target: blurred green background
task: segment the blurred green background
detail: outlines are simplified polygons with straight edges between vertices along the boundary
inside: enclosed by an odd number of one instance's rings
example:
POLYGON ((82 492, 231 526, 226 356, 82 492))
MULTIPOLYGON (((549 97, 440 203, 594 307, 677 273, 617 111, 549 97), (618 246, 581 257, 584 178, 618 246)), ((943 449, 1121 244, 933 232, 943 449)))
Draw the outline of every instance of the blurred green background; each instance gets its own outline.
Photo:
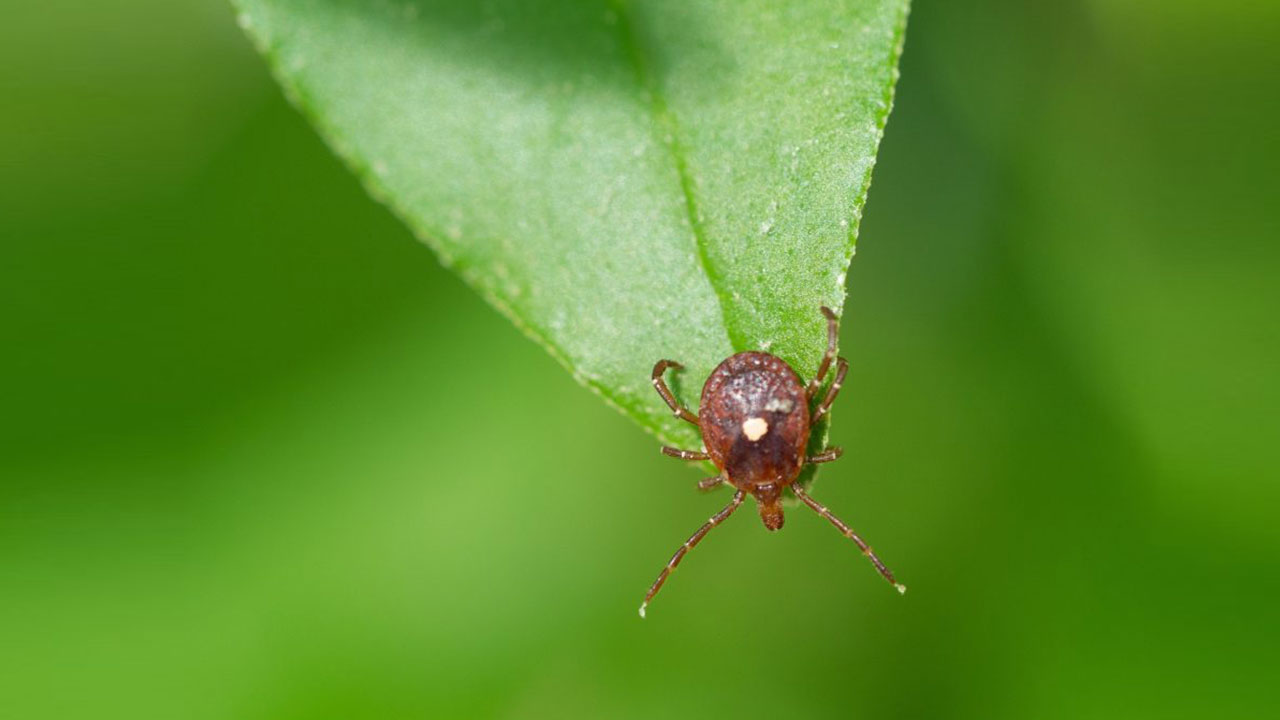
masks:
POLYGON ((814 492, 871 540, 912 591, 898 598, 820 518, 793 512, 785 532, 769 535, 748 515, 726 524, 693 554, 641 623, 637 600, 671 552, 724 498, 696 494, 697 474, 658 454, 654 440, 600 402, 458 281, 361 189, 284 100, 222 2, 56 2, 7 6, 0 46, 0 718, 714 717, 1075 718, 1275 717, 1280 711, 1280 230, 1277 226, 1280 9, 1257 1, 916 2, 898 92, 851 274, 842 349, 854 365, 831 432, 847 456, 821 473, 814 492))

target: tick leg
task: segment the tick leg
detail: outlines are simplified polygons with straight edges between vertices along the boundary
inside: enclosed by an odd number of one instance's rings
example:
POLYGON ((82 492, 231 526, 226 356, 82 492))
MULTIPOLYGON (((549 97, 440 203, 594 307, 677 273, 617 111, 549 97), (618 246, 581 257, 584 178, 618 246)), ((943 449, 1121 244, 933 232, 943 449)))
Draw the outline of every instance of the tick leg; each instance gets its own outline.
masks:
POLYGON ((810 421, 811 425, 816 422, 827 413, 838 394, 848 370, 848 362, 842 357, 838 359, 838 365, 835 378, 824 397, 812 414, 810 421))
POLYGON ((743 502, 744 494, 743 490, 738 490, 728 505, 702 525, 674 554, 666 566, 661 572, 646 594, 639 611, 640 617, 645 618, 647 605, 659 591, 672 571, 676 568, 688 551, 697 545, 709 532, 732 514, 743 502))
POLYGON ((801 501, 830 522, 843 534, 858 545, 862 552, 871 562, 882 576, 901 593, 905 593, 906 587, 896 581, 893 574, 880 560, 866 543, 848 526, 833 514, 824 506, 814 500, 797 484, 792 484, 792 490, 801 501))
POLYGON ((710 456, 706 452, 691 451, 683 450, 667 446, 663 446, 660 452, 668 456, 684 460, 708 460, 710 456))
POLYGON ((811 401, 821 387, 831 363, 835 359, 838 342, 838 322, 834 312, 829 308, 824 306, 819 309, 828 321, 828 345, 818 369, 807 389, 807 395, 811 401))
POLYGON ((695 425, 699 425, 699 418, 686 408, 679 404, 667 386, 663 378, 664 371, 669 368, 680 370, 684 367, 675 361, 663 359, 657 362, 653 368, 652 381, 656 390, 678 418, 681 418, 695 425))
POLYGON ((815 464, 831 462, 841 457, 843 453, 842 449, 838 447, 831 447, 816 455, 807 457, 805 462, 815 464))
POLYGON ((699 491, 706 492, 714 489, 724 482, 723 476, 716 476, 699 481, 697 486, 699 491))

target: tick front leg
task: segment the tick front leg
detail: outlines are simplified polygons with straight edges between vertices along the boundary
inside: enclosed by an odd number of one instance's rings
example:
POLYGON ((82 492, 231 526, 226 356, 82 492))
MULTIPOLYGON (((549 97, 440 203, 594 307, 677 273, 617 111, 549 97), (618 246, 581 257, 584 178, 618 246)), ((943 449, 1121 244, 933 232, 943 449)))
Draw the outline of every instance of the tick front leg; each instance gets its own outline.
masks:
POLYGON ((806 458, 806 463, 817 464, 831 462, 841 457, 843 453, 842 449, 838 447, 831 447, 816 455, 812 456, 806 458))
POLYGON ((656 363, 652 372, 652 382, 657 391, 676 416, 698 426, 699 422, 699 417, 678 403, 663 379, 663 375, 668 368, 679 370, 683 369, 682 365, 674 361, 663 359, 656 363))
POLYGON ((689 451, 662 445, 661 452, 665 455, 684 460, 708 460, 710 456, 704 452, 689 451))
POLYGON ((838 341, 838 321, 834 313, 830 308, 823 306, 820 310, 828 322, 828 345, 818 369, 806 391, 809 399, 812 400, 821 387, 831 363, 836 356, 838 341))
POLYGON ((645 617, 647 605, 659 591, 671 573, 677 567, 688 551, 694 547, 713 529, 727 518, 741 505, 745 494, 742 490, 738 490, 728 505, 702 525, 675 553, 659 575, 646 594, 639 611, 641 618, 645 617))
POLYGON ((906 587, 897 581, 892 573, 883 563, 863 539, 854 532, 851 528, 829 511, 827 507, 812 499, 797 483, 791 486, 795 495, 805 504, 836 527, 841 533, 854 542, 882 576, 901 593, 905 593, 906 587))
POLYGON ((838 365, 836 375, 834 380, 823 399, 813 413, 810 422, 811 424, 815 423, 827 413, 839 392, 848 370, 848 362, 842 357, 838 359, 838 365))

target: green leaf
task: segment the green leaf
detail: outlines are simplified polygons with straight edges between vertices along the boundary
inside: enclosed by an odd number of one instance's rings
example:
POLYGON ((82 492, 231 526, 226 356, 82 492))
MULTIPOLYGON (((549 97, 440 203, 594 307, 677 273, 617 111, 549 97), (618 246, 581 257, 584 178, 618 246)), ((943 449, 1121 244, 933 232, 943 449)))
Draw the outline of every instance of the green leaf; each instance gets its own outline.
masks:
POLYGON ((237 0, 242 24, 269 58, 284 89, 377 197, 393 208, 441 258, 587 385, 668 442, 697 447, 695 429, 674 419, 648 383, 650 370, 658 358, 675 358, 687 368, 674 376, 675 391, 695 407, 702 381, 716 364, 735 351, 765 349, 782 357, 808 379, 826 342, 820 306, 842 307, 846 273, 879 141, 891 106, 908 0, 656 0, 649 2, 566 0, 407 1, 379 0, 237 0))

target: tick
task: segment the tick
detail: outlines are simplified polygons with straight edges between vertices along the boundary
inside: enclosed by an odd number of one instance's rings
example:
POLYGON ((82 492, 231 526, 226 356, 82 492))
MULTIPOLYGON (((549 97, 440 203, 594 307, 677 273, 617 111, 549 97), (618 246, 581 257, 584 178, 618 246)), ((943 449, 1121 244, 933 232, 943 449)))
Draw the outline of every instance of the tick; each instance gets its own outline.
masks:
POLYGON ((690 451, 663 446, 663 454, 685 460, 710 460, 721 472, 697 484, 704 492, 725 484, 735 489, 731 502, 707 521, 675 553, 647 592, 638 612, 643 619, 647 606, 688 552, 711 531, 737 510, 748 493, 755 499, 765 528, 773 532, 783 527, 782 495, 787 487, 799 499, 856 544, 883 577, 901 593, 906 591, 868 545, 848 526, 810 496, 796 481, 804 465, 830 462, 842 456, 842 449, 833 446, 814 456, 805 455, 812 426, 826 414, 838 394, 849 367, 844 357, 836 358, 839 322, 831 308, 820 308, 827 320, 828 346, 815 375, 806 386, 794 370, 782 359, 767 352, 741 352, 726 359, 711 373, 702 389, 698 416, 678 402, 664 381, 666 369, 683 369, 679 362, 659 360, 651 373, 654 387, 676 416, 700 428, 704 450, 690 451), (813 406, 834 359, 837 365, 835 378, 819 402, 813 406))

